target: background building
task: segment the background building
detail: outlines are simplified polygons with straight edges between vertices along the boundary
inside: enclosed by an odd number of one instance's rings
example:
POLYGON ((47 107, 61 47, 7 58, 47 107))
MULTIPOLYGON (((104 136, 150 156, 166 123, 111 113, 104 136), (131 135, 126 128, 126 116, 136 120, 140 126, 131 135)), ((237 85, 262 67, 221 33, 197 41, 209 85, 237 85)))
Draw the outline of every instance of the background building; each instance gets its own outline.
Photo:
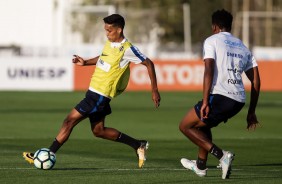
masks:
POLYGON ((57 0, 27 0, 23 1, 11 0, 8 1, 0 0, 0 18, 2 23, 1 27, 0 42, 0 56, 7 55, 40 56, 70 56, 74 50, 90 56, 99 53, 100 46, 105 41, 102 18, 108 14, 117 12, 123 15, 126 19, 126 26, 125 33, 127 37, 149 56, 155 58, 191 58, 200 57, 201 53, 201 46, 204 39, 211 33, 210 28, 210 15, 214 10, 223 8, 232 12, 234 16, 233 34, 243 39, 244 43, 254 50, 258 57, 273 59, 281 58, 282 37, 279 31, 282 29, 282 14, 281 10, 282 6, 282 0, 233 0, 229 1, 219 0, 212 1, 204 0, 157 0, 153 1, 147 0, 57 0), (201 5, 205 4, 204 9, 201 5))
MULTIPOLYGON (((282 90, 282 84, 278 79, 273 82, 273 78, 281 79, 280 72, 282 56, 282 37, 280 33, 282 29, 281 12, 282 0, 190 0, 59 0, 27 0, 23 1, 13 0, 0 0, 0 18, 1 22, 0 31, 0 75, 1 81, 0 90, 82 90, 87 88, 93 68, 87 70, 72 66, 71 59, 74 53, 86 58, 93 57, 99 55, 106 40, 103 19, 107 15, 114 13, 122 14, 126 18, 125 36, 133 43, 146 55, 155 61, 160 89, 165 90, 200 90, 202 86, 202 78, 203 68, 201 60, 202 50, 202 44, 205 38, 211 35, 211 14, 216 10, 223 8, 232 12, 234 19, 232 33, 242 39, 245 44, 251 49, 259 62, 263 81, 262 90, 282 90)), ((139 66, 132 66, 131 81, 128 86, 128 90, 149 90, 149 80, 145 77, 143 68, 139 66)))

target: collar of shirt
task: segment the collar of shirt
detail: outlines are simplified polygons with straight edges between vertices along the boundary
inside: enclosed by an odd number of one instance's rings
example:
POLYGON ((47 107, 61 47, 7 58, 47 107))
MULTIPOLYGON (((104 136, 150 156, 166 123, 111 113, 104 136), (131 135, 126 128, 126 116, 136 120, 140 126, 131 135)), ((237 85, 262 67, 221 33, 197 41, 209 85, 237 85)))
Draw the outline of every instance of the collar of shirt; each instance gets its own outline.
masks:
POLYGON ((111 42, 111 47, 116 48, 117 47, 121 47, 119 46, 127 40, 125 37, 121 42, 111 42))
POLYGON ((220 34, 231 35, 231 33, 229 32, 220 32, 220 34))

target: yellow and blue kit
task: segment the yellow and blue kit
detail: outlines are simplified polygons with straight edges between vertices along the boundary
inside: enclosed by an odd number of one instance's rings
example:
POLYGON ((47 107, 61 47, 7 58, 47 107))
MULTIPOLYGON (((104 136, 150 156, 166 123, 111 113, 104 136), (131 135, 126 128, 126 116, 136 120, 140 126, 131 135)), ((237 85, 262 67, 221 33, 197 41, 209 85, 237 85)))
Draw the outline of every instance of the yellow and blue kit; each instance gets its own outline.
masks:
POLYGON ((130 62, 134 62, 136 64, 140 63, 147 58, 141 53, 140 53, 138 49, 125 39, 120 43, 112 43, 109 41, 107 41, 101 54, 97 62, 95 70, 92 76, 89 89, 93 91, 106 97, 112 98, 122 93, 126 88, 129 80, 130 72, 130 67, 129 69, 130 62))

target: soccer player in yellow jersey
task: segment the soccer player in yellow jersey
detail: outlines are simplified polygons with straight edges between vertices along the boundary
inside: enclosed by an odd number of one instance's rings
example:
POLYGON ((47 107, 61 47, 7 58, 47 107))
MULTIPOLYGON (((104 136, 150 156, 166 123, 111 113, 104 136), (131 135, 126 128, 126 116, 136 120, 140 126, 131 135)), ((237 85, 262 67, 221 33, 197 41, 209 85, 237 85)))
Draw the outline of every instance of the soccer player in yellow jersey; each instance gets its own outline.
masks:
MULTIPOLYGON (((113 14, 104 18, 104 28, 108 39, 100 56, 90 59, 85 59, 74 54, 73 63, 80 66, 97 65, 91 79, 90 85, 85 97, 76 107, 72 109, 65 119, 61 128, 56 138, 49 148, 52 152, 56 153, 61 146, 67 141, 73 129, 78 123, 86 118, 89 118, 91 125, 91 130, 95 136, 101 138, 123 143, 132 147, 137 153, 139 161, 139 168, 143 167, 146 157, 146 151, 148 148, 148 141, 135 139, 113 128, 105 127, 105 117, 111 113, 110 100, 124 91, 128 83, 130 73, 129 65, 130 63, 141 64, 147 67, 149 77, 151 81, 152 95, 152 99, 156 108, 158 108, 161 100, 157 85, 157 81, 153 62, 148 58, 146 57, 124 37, 123 31, 125 24, 124 18, 118 14, 113 14)), ((24 152, 23 156, 29 163, 33 163, 34 153, 24 152)))

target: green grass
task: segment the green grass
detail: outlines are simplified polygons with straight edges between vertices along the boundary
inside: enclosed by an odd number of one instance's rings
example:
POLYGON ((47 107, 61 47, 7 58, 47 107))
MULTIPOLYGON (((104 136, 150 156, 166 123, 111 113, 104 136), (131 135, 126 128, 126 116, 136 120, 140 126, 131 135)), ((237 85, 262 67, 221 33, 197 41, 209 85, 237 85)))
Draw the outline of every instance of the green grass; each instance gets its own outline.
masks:
POLYGON ((201 92, 180 92, 174 93, 162 92, 162 101, 159 109, 155 109, 151 100, 151 94, 146 92, 128 92, 113 100, 111 104, 113 113, 107 117, 106 124, 136 138, 147 139, 150 143, 147 162, 143 169, 137 169, 137 157, 132 149, 122 144, 96 138, 91 134, 89 122, 85 120, 75 127, 68 142, 57 153, 57 162, 53 170, 46 171, 36 169, 24 161, 21 155, 23 151, 34 151, 42 147, 48 147, 58 132, 62 122, 67 114, 84 96, 84 92, 0 92, 0 183, 87 183, 148 183, 152 184, 157 183, 251 183, 259 184, 281 183, 282 177, 282 132, 282 92, 263 92, 258 105, 257 114, 262 126, 253 132, 247 132, 245 122, 248 103, 239 114, 225 124, 220 124, 217 128, 213 129, 214 141, 221 148, 235 152, 236 156, 234 161, 231 179, 227 180, 221 180, 221 171, 215 168, 218 162, 213 156, 209 156, 208 167, 208 177, 200 178, 190 171, 183 169, 179 161, 183 157, 195 159, 197 155, 197 148, 178 131, 178 124, 184 115, 201 97, 201 92))

